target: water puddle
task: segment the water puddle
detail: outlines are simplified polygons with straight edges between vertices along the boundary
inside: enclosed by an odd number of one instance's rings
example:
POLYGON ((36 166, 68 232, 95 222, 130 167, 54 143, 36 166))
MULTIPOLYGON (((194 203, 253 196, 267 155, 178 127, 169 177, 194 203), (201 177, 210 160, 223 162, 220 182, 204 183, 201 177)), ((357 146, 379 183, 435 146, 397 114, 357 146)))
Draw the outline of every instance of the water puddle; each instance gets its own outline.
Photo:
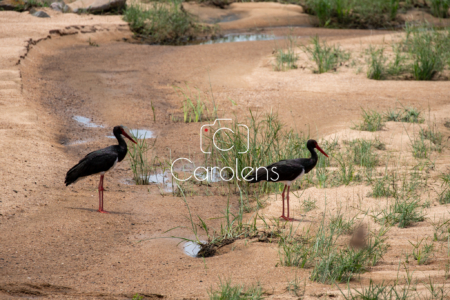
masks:
POLYGON ((91 119, 86 117, 80 116, 73 116, 73 119, 78 122, 87 127, 94 128, 103 128, 103 126, 101 125, 96 124, 91 122, 91 119))
MULTIPOLYGON (((197 257, 198 253, 201 249, 200 245, 197 243, 190 241, 185 243, 184 243, 183 247, 184 253, 192 257, 197 257)), ((199 242, 203 243, 207 243, 208 242, 202 240, 199 242)))
POLYGON ((235 21, 241 18, 240 17, 240 16, 236 14, 226 14, 228 15, 224 15, 217 18, 211 18, 206 21, 206 22, 210 24, 223 23, 235 21))
POLYGON ((159 172, 161 173, 150 174, 147 178, 149 183, 154 183, 158 184, 162 187, 165 192, 171 192, 173 191, 172 184, 172 178, 171 173, 167 172, 163 173, 159 172))
POLYGON ((70 142, 64 143, 65 146, 73 146, 80 145, 93 141, 93 139, 89 139, 87 140, 78 140, 70 142))
MULTIPOLYGON (((131 129, 130 131, 132 135, 138 139, 146 139, 155 138, 156 136, 156 135, 153 131, 144 129, 131 129)), ((109 135, 108 138, 115 138, 115 136, 113 135, 109 135)))
POLYGON ((206 41, 197 41, 197 43, 194 42, 194 44, 204 45, 213 44, 227 43, 232 42, 239 42, 260 41, 273 40, 282 39, 285 37, 281 36, 276 36, 272 34, 228 34, 224 36, 214 39, 213 39, 206 41))

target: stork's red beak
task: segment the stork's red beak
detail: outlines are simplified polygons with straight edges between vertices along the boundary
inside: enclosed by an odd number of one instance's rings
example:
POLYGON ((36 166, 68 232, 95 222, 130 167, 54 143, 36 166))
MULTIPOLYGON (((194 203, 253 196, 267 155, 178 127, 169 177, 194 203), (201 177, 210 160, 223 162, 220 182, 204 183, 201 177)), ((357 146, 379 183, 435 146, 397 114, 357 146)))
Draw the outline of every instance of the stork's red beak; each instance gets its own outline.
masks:
POLYGON ((316 147, 321 153, 327 157, 329 156, 321 149, 317 143, 316 142, 316 147))
POLYGON ((121 129, 122 135, 123 135, 131 141, 136 144, 138 143, 130 137, 125 131, 126 130, 121 129))

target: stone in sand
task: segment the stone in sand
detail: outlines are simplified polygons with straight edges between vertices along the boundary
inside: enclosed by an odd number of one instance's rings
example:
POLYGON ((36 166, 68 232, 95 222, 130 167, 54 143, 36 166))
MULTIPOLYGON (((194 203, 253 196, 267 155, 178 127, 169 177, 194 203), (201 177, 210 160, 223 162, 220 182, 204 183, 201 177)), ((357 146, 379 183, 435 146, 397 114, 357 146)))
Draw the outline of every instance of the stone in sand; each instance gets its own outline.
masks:
POLYGON ((124 0, 78 0, 69 4, 68 5, 71 10, 76 13, 85 11, 95 13, 104 12, 108 11, 112 9, 117 9, 124 8, 126 1, 124 0))
POLYGON ((50 18, 50 16, 46 13, 43 11, 35 11, 35 12, 30 15, 32 15, 36 17, 43 18, 50 18))
POLYGON ((54 10, 56 11, 63 12, 68 12, 70 10, 68 6, 63 2, 62 1, 60 2, 55 2, 51 3, 50 7, 54 10))

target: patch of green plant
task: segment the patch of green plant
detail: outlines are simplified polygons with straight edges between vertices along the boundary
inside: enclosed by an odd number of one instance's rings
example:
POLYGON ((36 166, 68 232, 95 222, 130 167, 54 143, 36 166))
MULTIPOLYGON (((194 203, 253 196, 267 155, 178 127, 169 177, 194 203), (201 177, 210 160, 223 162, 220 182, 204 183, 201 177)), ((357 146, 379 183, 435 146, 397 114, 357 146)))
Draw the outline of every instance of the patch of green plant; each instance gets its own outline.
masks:
POLYGON ((371 278, 368 286, 361 286, 361 288, 351 290, 348 284, 348 291, 349 292, 345 293, 338 287, 344 299, 349 300, 374 300, 383 299, 404 300, 411 299, 416 288, 415 286, 411 286, 411 281, 407 281, 405 285, 400 286, 396 280, 391 283, 386 283, 383 281, 380 283, 374 283, 371 278))
POLYGON ((152 2, 149 7, 139 4, 133 4, 127 5, 124 15, 124 20, 129 23, 131 30, 138 36, 151 44, 178 44, 195 38, 200 34, 213 31, 212 27, 204 26, 197 22, 196 18, 183 9, 181 0, 170 0, 162 2, 152 2))
POLYGON ((415 80, 431 80, 437 73, 442 71, 445 65, 445 60, 448 54, 447 51, 449 45, 448 38, 448 32, 437 31, 432 28, 420 27, 410 27, 407 31, 407 36, 404 44, 408 51, 412 60, 412 69, 415 80))
POLYGON ((441 176, 442 182, 441 188, 442 186, 443 188, 443 189, 439 194, 438 200, 440 204, 446 204, 450 203, 450 174, 444 174, 441 176))
POLYGON ((308 212, 317 208, 316 202, 318 202, 314 199, 311 199, 309 196, 308 199, 304 199, 302 204, 301 205, 306 213, 307 212, 308 212))
POLYGON ((344 232, 343 228, 339 226, 339 219, 335 220, 332 226, 323 218, 320 225, 315 234, 312 233, 310 227, 301 237, 296 237, 290 234, 285 235, 280 239, 279 246, 280 264, 287 266, 295 266, 301 268, 307 268, 312 267, 311 280, 323 283, 347 282, 356 274, 361 273, 366 271, 368 266, 373 266, 378 262, 387 250, 388 246, 385 242, 385 236, 387 229, 383 228, 377 233, 372 232, 367 239, 367 246, 360 249, 354 249, 349 246, 343 249, 337 245, 337 240, 344 232))
POLYGON ((134 140, 137 141, 137 144, 131 144, 128 149, 130 165, 133 175, 133 180, 136 185, 148 185, 150 176, 155 170, 154 166, 157 161, 157 157, 153 157, 149 152, 153 149, 156 142, 156 138, 153 144, 149 144, 144 136, 139 139, 133 135, 134 140))
POLYGON ((387 251, 388 247, 385 243, 386 239, 385 235, 387 231, 387 228, 383 228, 377 233, 369 236, 366 247, 360 249, 356 249, 349 247, 345 249, 338 249, 334 247, 318 260, 311 273, 311 280, 318 282, 331 284, 335 283, 348 282, 356 274, 365 272, 369 266, 375 265, 387 251))
POLYGON ((421 265, 429 263, 430 257, 431 254, 434 249, 434 245, 431 243, 432 244, 425 243, 421 248, 421 245, 424 239, 420 240, 413 244, 410 240, 409 242, 413 247, 413 252, 412 254, 415 260, 417 260, 418 264, 421 265))
POLYGON ((291 69, 297 69, 297 64, 298 56, 295 52, 296 44, 296 39, 290 34, 286 39, 286 49, 280 48, 275 49, 275 64, 274 69, 277 71, 285 71, 291 69))
POLYGON ((380 27, 389 26, 391 20, 395 20, 396 18, 399 7, 399 0, 362 0, 358 1, 346 0, 306 0, 305 6, 306 8, 306 12, 317 16, 319 22, 319 26, 324 27, 331 26, 365 28, 376 26, 380 27))
POLYGON ((391 197, 395 195, 396 193, 395 187, 395 183, 394 179, 387 175, 384 176, 379 178, 378 178, 373 181, 373 185, 372 192, 369 196, 376 198, 386 197, 391 197))
POLYGON ((135 294, 132 299, 133 300, 143 300, 144 298, 144 297, 138 294, 135 294))
POLYGON ((297 274, 296 274, 294 279, 293 280, 288 282, 288 284, 286 288, 286 291, 298 297, 303 297, 306 291, 306 279, 304 282, 303 288, 301 287, 301 283, 299 278, 297 276, 297 274))
POLYGON ((447 18, 448 16, 448 12, 450 5, 450 1, 448 0, 430 0, 426 1, 430 4, 432 15, 439 18, 447 18))
POLYGON ((350 59, 350 53, 346 51, 340 49, 339 45, 328 46, 326 42, 321 43, 318 36, 311 38, 312 46, 304 46, 303 50, 310 58, 310 59, 316 63, 317 67, 316 73, 323 73, 332 70, 336 71, 339 64, 346 61, 350 59))
POLYGON ((386 73, 387 73, 385 64, 387 59, 384 55, 384 48, 382 47, 378 48, 371 46, 368 50, 369 57, 367 58, 367 62, 369 66, 367 72, 367 78, 371 79, 380 80, 385 79, 386 77, 386 73))
POLYGON ((331 227, 333 227, 336 232, 340 234, 345 234, 347 235, 352 234, 355 228, 355 222, 356 216, 353 217, 348 219, 344 217, 344 216, 339 210, 336 215, 334 215, 330 216, 329 225, 331 227))
POLYGON ((374 110, 367 110, 362 109, 362 113, 363 121, 355 126, 353 129, 355 129, 363 131, 368 131, 372 132, 381 130, 384 126, 384 120, 382 114, 374 110))
POLYGON ((431 222, 432 225, 434 230, 433 239, 435 241, 448 241, 450 236, 450 219, 446 219, 442 217, 437 221, 431 222))
POLYGON ((403 228, 407 227, 415 223, 425 221, 425 214, 422 209, 419 199, 402 199, 396 198, 393 204, 388 207, 384 209, 378 214, 374 215, 374 219, 379 223, 383 225, 393 225, 398 224, 398 227, 403 228))
POLYGON ((373 151, 376 146, 374 141, 367 140, 361 139, 356 139, 349 142, 349 148, 352 158, 353 162, 358 165, 368 168, 372 168, 376 166, 379 162, 378 157, 373 151))
POLYGON ((202 122, 217 118, 217 107, 214 101, 211 101, 213 106, 210 112, 206 102, 208 101, 207 97, 202 95, 202 93, 197 88, 197 93, 193 93, 187 84, 185 89, 180 87, 174 86, 174 89, 182 95, 184 99, 182 102, 183 117, 184 123, 197 122, 202 122))
POLYGON ((263 299, 263 291, 261 285, 258 283, 253 285, 249 287, 245 287, 244 285, 233 285, 230 278, 224 281, 221 278, 217 289, 215 290, 211 287, 208 293, 210 300, 256 300, 263 299))
POLYGON ((335 159, 338 163, 338 167, 337 172, 334 173, 334 178, 333 182, 337 185, 342 185, 340 184, 349 185, 351 182, 356 181, 360 181, 361 178, 356 174, 356 170, 355 170, 353 161, 351 159, 347 159, 347 157, 341 153, 339 153, 333 157, 335 158, 335 159))
POLYGON ((392 48, 394 55, 394 59, 390 61, 387 65, 387 69, 386 70, 388 75, 395 76, 397 76, 403 73, 408 72, 410 71, 411 67, 409 63, 408 62, 408 58, 406 54, 402 52, 402 45, 401 43, 399 44, 392 44, 392 48))

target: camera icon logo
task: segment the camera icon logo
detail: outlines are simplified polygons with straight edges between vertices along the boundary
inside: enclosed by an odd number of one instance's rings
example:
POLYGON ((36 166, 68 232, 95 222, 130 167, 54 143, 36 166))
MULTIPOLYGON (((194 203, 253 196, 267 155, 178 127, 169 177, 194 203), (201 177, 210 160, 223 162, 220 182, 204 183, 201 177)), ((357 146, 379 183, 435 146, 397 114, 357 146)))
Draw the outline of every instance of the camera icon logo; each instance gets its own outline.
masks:
MULTIPOLYGON (((211 151, 205 151, 203 144, 204 134, 207 133, 213 128, 217 126, 220 126, 220 121, 233 121, 230 119, 215 119, 213 124, 207 124, 202 126, 200 130, 200 148, 203 153, 207 154, 211 154, 211 151)), ((215 131, 213 135, 212 140, 214 147, 220 151, 229 151, 234 148, 234 145, 226 149, 223 149, 218 146, 216 142, 217 137, 215 136, 221 131, 227 131, 233 133, 231 134, 236 134, 233 130, 227 127, 220 127, 215 131)), ((237 152, 240 154, 244 154, 248 152, 249 148, 249 128, 244 124, 238 124, 238 128, 239 127, 245 128, 246 131, 247 143, 245 151, 241 152, 237 152)))

